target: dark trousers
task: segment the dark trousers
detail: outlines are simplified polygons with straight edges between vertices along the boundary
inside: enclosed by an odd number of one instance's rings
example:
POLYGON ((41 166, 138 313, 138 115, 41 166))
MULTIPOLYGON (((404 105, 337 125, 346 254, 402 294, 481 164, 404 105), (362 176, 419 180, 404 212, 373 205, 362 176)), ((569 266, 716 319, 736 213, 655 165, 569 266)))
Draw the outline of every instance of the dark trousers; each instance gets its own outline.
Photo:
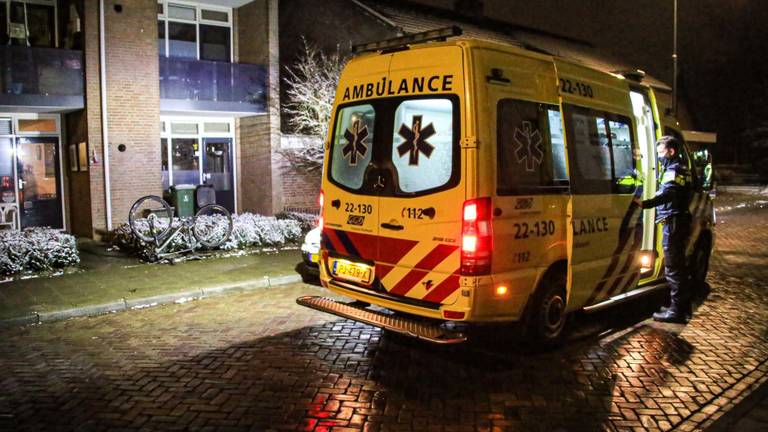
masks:
POLYGON ((670 310, 675 313, 681 313, 686 314, 691 313, 691 287, 685 255, 685 249, 690 233, 691 215, 686 213, 671 216, 665 220, 663 227, 663 248, 665 256, 665 276, 670 288, 670 310))

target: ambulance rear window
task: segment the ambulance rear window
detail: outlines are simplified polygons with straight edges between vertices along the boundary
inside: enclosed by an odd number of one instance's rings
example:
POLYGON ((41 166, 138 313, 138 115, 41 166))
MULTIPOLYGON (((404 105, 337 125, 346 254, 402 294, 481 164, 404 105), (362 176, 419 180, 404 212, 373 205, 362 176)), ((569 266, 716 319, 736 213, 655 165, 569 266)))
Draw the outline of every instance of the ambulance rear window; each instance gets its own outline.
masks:
POLYGON ((460 181, 459 122, 458 99, 455 95, 434 95, 427 97, 422 96, 408 97, 380 98, 358 103, 339 106, 336 116, 328 161, 328 177, 331 182, 351 192, 367 195, 394 196, 419 196, 455 187, 460 181))
POLYGON ((375 112, 372 105, 365 104, 351 106, 341 109, 338 114, 334 137, 332 160, 330 166, 331 178, 335 180, 342 185, 352 189, 357 189, 362 186, 365 170, 371 160, 373 152, 372 146, 374 135, 375 112))
POLYGON ((453 104, 447 99, 418 99, 401 102, 395 111, 392 156, 392 161, 398 175, 399 189, 407 193, 412 193, 437 188, 448 182, 451 177, 453 161, 453 104))

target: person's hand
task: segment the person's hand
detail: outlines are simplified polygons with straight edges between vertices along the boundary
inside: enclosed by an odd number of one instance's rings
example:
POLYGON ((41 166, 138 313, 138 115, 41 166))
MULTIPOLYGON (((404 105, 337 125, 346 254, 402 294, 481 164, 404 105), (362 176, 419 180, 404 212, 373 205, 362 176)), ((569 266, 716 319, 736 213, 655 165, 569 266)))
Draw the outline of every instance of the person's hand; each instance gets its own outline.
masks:
POLYGON ((638 197, 634 197, 632 201, 633 204, 637 206, 642 207, 642 200, 638 197))

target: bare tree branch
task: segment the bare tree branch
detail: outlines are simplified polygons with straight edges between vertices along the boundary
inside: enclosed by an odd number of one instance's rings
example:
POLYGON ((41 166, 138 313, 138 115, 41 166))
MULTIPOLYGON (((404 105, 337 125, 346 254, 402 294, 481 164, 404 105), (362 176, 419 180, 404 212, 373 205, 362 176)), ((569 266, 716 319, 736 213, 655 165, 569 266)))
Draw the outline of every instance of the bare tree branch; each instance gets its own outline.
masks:
POLYGON ((282 149, 280 152, 292 165, 312 171, 322 166, 323 153, 322 144, 327 134, 336 89, 340 73, 347 59, 340 55, 338 47, 334 53, 328 54, 310 44, 302 36, 303 52, 295 64, 286 68, 287 75, 284 79, 287 89, 287 100, 282 110, 288 117, 288 122, 294 133, 313 136, 319 138, 317 148, 282 149))

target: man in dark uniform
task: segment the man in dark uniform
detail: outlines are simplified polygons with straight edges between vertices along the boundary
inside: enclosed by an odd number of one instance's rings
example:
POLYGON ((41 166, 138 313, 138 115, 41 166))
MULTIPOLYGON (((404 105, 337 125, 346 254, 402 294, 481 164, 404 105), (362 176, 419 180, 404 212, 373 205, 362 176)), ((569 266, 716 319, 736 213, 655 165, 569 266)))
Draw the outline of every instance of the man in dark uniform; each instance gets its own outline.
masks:
POLYGON ((635 201, 645 209, 657 207, 656 222, 663 224, 663 241, 665 276, 670 288, 671 301, 669 307, 653 314, 654 321, 675 323, 685 323, 692 313, 691 300, 691 289, 685 255, 686 246, 690 232, 691 218, 689 208, 692 192, 692 181, 690 173, 681 156, 681 143, 672 136, 662 136, 657 143, 657 154, 662 168, 658 177, 658 191, 653 198, 642 201, 635 201))

